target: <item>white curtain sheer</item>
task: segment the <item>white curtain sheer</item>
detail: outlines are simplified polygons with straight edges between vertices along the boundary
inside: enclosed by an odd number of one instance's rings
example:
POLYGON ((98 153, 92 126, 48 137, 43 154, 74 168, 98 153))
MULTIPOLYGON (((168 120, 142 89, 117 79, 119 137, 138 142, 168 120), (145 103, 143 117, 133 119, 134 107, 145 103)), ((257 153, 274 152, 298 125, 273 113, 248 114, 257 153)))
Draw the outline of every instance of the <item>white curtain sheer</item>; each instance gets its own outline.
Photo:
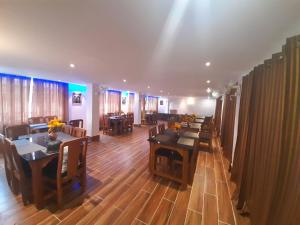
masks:
POLYGON ((130 93, 128 99, 129 99, 128 104, 128 112, 132 112, 130 113, 134 112, 134 93, 130 93))
POLYGON ((15 76, 0 74, 0 132, 3 132, 5 126, 27 123, 28 118, 29 104, 30 80, 30 78, 25 77, 15 76))
POLYGON ((157 112, 158 108, 158 98, 156 97, 151 96, 147 96, 145 99, 146 103, 145 104, 145 109, 146 111, 157 112))
POLYGON ((106 108, 105 112, 108 113, 113 113, 120 112, 121 98, 121 92, 110 90, 108 90, 107 93, 107 97, 106 108))
POLYGON ((56 116, 61 119, 66 119, 66 114, 67 106, 66 108, 67 94, 67 84, 59 82, 49 81, 47 80, 33 79, 32 103, 31 117, 42 116, 56 116))

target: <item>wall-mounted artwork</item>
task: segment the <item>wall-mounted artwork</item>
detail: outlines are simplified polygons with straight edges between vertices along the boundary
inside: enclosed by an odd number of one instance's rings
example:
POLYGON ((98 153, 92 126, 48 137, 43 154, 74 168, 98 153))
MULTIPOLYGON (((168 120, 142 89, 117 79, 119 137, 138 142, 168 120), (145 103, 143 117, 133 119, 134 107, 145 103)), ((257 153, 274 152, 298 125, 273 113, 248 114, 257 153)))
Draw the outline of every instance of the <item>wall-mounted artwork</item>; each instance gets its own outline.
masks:
POLYGON ((72 104, 79 105, 83 104, 82 103, 82 93, 74 92, 72 94, 72 104))
POLYGON ((122 97, 122 101, 121 101, 124 106, 126 103, 126 97, 122 97))
POLYGON ((163 105, 163 100, 160 100, 160 105, 163 105))

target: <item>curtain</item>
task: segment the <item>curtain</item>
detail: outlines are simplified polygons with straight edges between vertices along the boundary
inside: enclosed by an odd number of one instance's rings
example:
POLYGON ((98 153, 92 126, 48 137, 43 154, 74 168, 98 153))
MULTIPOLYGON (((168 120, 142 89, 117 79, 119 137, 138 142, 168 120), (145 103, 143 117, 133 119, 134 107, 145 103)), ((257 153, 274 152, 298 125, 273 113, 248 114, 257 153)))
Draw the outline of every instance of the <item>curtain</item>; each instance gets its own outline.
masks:
POLYGON ((128 112, 132 112, 130 113, 134 112, 134 93, 130 93, 128 99, 129 97, 128 106, 128 112))
POLYGON ((144 99, 146 100, 145 105, 145 110, 148 111, 157 112, 158 110, 158 98, 156 97, 148 96, 144 99))
POLYGON ((29 99, 30 85, 30 78, 0 74, 0 132, 4 133, 3 132, 5 126, 14 125, 28 122, 29 99))
POLYGON ((225 96, 224 107, 222 123, 221 142, 221 144, 223 148, 224 155, 228 160, 231 164, 232 159, 232 155, 233 141, 234 131, 236 102, 236 98, 235 93, 236 93, 236 89, 230 89, 228 93, 225 96))
POLYGON ((37 79, 33 79, 32 102, 32 108, 31 117, 44 116, 56 116, 61 119, 67 120, 68 104, 67 99, 68 101, 68 88, 67 84, 59 82, 44 80, 37 79))
POLYGON ((107 93, 107 98, 106 109, 106 113, 113 113, 120 112, 121 108, 121 92, 112 90, 108 90, 107 93))
POLYGON ((216 99, 215 117, 215 124, 216 130, 218 137, 220 134, 221 118, 222 114, 221 116, 222 110, 222 96, 220 96, 220 97, 216 99))
POLYGON ((234 159, 231 178, 236 184, 237 207, 249 213, 252 225, 286 225, 284 224, 294 225, 299 224, 300 217, 299 213, 300 203, 300 112, 300 36, 288 39, 282 53, 274 54, 270 60, 266 60, 263 64, 256 67, 248 76, 243 78, 243 86, 239 121, 238 138, 234 159))
POLYGON ((100 129, 102 129, 104 124, 105 107, 105 93, 107 93, 103 90, 101 90, 99 96, 99 125, 100 129))

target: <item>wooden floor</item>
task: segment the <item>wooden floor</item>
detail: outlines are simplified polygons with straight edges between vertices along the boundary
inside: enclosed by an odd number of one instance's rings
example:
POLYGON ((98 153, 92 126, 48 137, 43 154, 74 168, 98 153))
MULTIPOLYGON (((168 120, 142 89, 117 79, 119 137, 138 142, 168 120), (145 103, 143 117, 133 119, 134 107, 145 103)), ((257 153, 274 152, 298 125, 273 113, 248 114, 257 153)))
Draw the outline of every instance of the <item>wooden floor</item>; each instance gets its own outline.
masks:
POLYGON ((38 210, 32 205, 24 207, 19 196, 15 197, 10 191, 6 182, 3 166, 3 159, 0 159, 0 224, 106 224, 133 224, 137 225, 150 224, 167 224, 174 225, 185 224, 218 225, 248 224, 245 219, 234 213, 230 199, 227 179, 229 175, 224 169, 226 164, 218 147, 218 142, 214 140, 214 154, 201 152, 198 159, 197 168, 193 185, 183 192, 177 184, 157 177, 153 179, 148 170, 148 159, 149 143, 147 142, 148 127, 135 128, 133 133, 122 137, 111 137, 101 134, 101 143, 90 143, 88 150, 88 183, 86 193, 80 197, 76 183, 72 190, 67 190, 63 210, 57 210, 54 200, 48 203, 46 209, 38 210))

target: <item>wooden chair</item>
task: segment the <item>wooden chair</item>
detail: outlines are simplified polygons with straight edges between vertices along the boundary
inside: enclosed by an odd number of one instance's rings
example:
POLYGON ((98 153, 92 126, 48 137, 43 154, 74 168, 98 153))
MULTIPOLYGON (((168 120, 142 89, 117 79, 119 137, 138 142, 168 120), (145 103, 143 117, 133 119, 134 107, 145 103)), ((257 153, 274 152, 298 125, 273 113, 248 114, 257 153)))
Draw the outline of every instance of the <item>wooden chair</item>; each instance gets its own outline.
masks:
POLYGON ((49 184, 46 187, 53 185, 57 186, 55 191, 57 196, 57 203, 59 208, 62 206, 63 186, 70 185, 70 181, 72 181, 76 179, 80 181, 81 187, 81 193, 84 193, 86 186, 86 156, 88 139, 86 138, 81 138, 74 140, 65 142, 60 145, 59 151, 59 155, 57 163, 57 167, 55 171, 50 167, 46 167, 44 170, 44 176, 43 176, 45 184, 49 184), (67 148, 67 152, 65 151, 67 148))
POLYGON ((28 123, 31 124, 36 124, 45 123, 44 117, 30 117, 32 118, 28 118, 28 123))
POLYGON ((5 165, 6 163, 5 169, 7 176, 7 180, 10 187, 14 194, 18 194, 20 191, 22 195, 23 204, 26 205, 30 202, 31 202, 32 197, 31 178, 31 170, 27 162, 22 162, 22 161, 17 151, 15 144, 11 142, 12 141, 7 138, 5 138, 5 149, 4 147, 5 154, 4 152, 5 158, 5 165))
POLYGON ((83 128, 83 120, 81 119, 77 119, 75 120, 71 120, 69 121, 69 125, 73 126, 74 127, 78 127, 83 128))
POLYGON ((165 124, 163 123, 161 124, 159 124, 158 127, 158 132, 159 134, 163 134, 165 130, 165 124))
POLYGON ((213 150, 212 146, 213 134, 213 124, 212 122, 206 125, 207 124, 204 124, 202 125, 201 130, 199 133, 199 140, 200 144, 201 142, 203 143, 207 143, 209 147, 210 152, 211 151, 213 150))
POLYGON ((29 135, 30 133, 30 128, 28 124, 24 124, 20 125, 15 125, 6 127, 5 130, 6 137, 11 139, 14 140, 18 138, 20 136, 25 135, 29 135))
POLYGON ((112 128, 110 124, 110 121, 109 116, 104 116, 103 125, 103 134, 106 134, 111 135, 112 133, 112 128))
POLYGON ((62 126, 62 132, 63 132, 70 135, 72 134, 73 127, 70 125, 66 125, 66 124, 62 126))
POLYGON ((71 135, 75 137, 81 138, 86 137, 86 130, 82 128, 76 127, 75 126, 72 130, 72 131, 71 135))
POLYGON ((127 114, 128 124, 128 129, 132 132, 133 131, 134 117, 134 113, 129 113, 127 114))
POLYGON ((45 116, 44 119, 45 123, 48 123, 52 120, 57 119, 57 116, 45 116))
POLYGON ((122 132, 128 132, 129 126, 129 121, 127 117, 125 115, 122 120, 122 132))

